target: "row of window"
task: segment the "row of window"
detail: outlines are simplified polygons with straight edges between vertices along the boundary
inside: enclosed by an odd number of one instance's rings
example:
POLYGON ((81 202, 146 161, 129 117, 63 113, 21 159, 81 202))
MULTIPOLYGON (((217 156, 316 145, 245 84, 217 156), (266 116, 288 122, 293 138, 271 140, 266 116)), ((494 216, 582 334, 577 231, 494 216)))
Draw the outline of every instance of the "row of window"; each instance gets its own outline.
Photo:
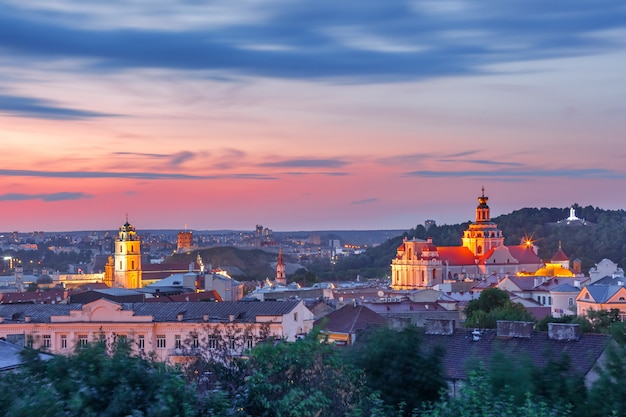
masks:
MULTIPOLYGON (((167 339, 165 335, 156 335, 156 349, 167 349, 167 339)), ((77 347, 84 347, 88 345, 89 341, 88 335, 83 334, 77 336, 77 347)), ((43 335, 42 340, 42 348, 47 349, 52 349, 52 344, 51 335, 43 335)), ((209 337, 207 340, 207 349, 218 349, 218 337, 209 337)), ((136 343, 138 349, 143 351, 145 348, 145 335, 138 335, 136 343)), ((68 335, 60 335, 60 350, 68 349, 68 335)), ((174 335, 174 349, 182 349, 183 343, 181 335, 174 335)), ((200 348, 200 342, 197 335, 192 335, 190 348, 200 348)), ((246 348, 253 348, 253 337, 247 337, 245 341, 246 348)), ((229 344, 230 349, 236 349, 236 340, 231 338, 229 344)), ((27 342, 29 347, 33 348, 33 337, 29 334, 27 342)), ((126 335, 115 335, 118 341, 126 340, 126 335)))

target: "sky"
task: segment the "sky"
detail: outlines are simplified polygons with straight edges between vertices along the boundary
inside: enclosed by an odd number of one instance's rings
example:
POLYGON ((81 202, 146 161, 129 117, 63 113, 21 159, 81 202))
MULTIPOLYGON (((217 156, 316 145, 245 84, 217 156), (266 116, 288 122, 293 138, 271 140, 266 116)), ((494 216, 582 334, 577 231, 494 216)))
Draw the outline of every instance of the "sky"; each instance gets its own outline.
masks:
POLYGON ((527 207, 562 207, 566 218, 572 204, 612 210, 626 208, 626 5, 621 1, 471 0, 317 0, 106 0, 0 0, 0 231, 116 230, 128 219, 138 229, 253 230, 258 223, 275 231, 409 229, 431 218, 439 224, 455 224, 472 220, 484 186, 493 217, 527 207))

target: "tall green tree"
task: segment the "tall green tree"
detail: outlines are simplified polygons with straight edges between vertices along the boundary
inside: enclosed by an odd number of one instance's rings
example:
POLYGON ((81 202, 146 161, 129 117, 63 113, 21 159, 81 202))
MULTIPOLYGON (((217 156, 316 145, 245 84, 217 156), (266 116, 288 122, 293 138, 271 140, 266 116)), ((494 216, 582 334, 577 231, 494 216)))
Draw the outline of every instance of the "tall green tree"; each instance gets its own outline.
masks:
POLYGON ((465 310, 466 319, 465 324, 466 327, 488 328, 495 328, 498 320, 521 321, 525 321, 534 322, 535 320, 531 313, 520 304, 511 301, 507 292, 496 288, 489 288, 482 291, 479 298, 470 301, 465 310))
POLYGON ((123 417, 127 416, 164 417, 170 416, 189 417, 196 415, 196 402, 194 393, 188 389, 180 372, 154 360, 133 355, 127 343, 117 343, 112 348, 103 341, 84 347, 71 356, 58 356, 43 362, 36 353, 26 357, 26 365, 17 373, 0 380, 0 413, 4 416, 52 416, 123 417))
POLYGON ((249 415, 261 417, 297 417, 344 416, 354 412, 361 402, 363 391, 363 383, 362 374, 354 368, 344 362, 342 355, 334 346, 328 343, 320 342, 319 332, 313 331, 303 339, 294 342, 278 341, 259 344, 251 351, 249 361, 249 375, 246 380, 247 396, 245 403, 245 410, 249 415))
POLYGON ((424 402, 435 401, 446 386, 441 360, 443 352, 439 350, 427 353, 421 348, 422 344, 421 337, 417 328, 412 325, 399 330, 384 326, 375 329, 368 334, 361 337, 361 341, 349 353, 350 359, 359 369, 363 369, 369 389, 380 393, 380 397, 386 405, 405 410, 405 415, 409 415, 411 411, 420 407, 424 402))

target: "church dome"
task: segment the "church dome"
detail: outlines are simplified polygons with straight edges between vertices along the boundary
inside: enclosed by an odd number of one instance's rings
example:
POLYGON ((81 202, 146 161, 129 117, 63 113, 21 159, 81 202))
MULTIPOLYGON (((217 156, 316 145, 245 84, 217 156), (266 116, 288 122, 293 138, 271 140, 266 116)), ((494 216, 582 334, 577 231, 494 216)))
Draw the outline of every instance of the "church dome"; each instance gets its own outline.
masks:
POLYGON ((549 265, 544 267, 537 270, 534 274, 535 276, 556 277, 574 277, 574 273, 568 269, 561 266, 553 265, 549 265))

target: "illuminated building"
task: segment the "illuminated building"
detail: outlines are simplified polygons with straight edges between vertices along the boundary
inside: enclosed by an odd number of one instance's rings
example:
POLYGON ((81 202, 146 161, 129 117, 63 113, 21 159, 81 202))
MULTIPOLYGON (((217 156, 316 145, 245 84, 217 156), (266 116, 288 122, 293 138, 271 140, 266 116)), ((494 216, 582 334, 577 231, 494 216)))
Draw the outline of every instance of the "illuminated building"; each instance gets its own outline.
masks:
POLYGON ((522 272, 532 273, 544 265, 537 255, 531 242, 512 246, 505 246, 502 232, 491 219, 488 201, 483 188, 476 211, 475 222, 471 223, 462 236, 462 246, 436 246, 430 238, 426 241, 405 239, 397 249, 396 257, 392 261, 392 288, 396 290, 408 290, 430 288, 441 283, 471 279, 480 279, 493 274, 516 274, 522 272))
POLYGON ((141 244, 139 236, 137 236, 135 229, 128 221, 119 229, 118 237, 115 242, 113 278, 113 285, 118 287, 129 288, 140 288, 142 284, 141 249, 141 244))
POLYGON ((178 232, 177 239, 177 251, 180 252, 190 249, 193 245, 193 232, 191 231, 180 231, 182 232, 178 232))

